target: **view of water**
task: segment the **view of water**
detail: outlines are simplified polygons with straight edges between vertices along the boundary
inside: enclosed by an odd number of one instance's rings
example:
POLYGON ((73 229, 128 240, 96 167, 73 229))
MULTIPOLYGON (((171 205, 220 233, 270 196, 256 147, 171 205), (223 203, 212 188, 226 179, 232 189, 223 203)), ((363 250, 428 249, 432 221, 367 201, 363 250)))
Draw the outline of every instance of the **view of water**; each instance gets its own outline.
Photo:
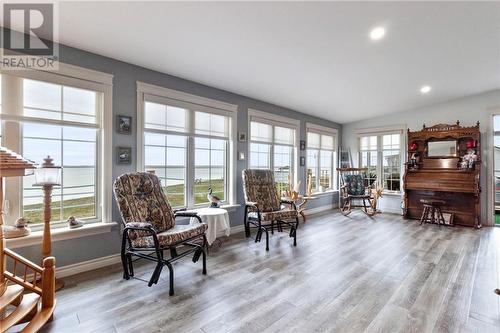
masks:
MULTIPOLYGON (((95 170, 93 167, 67 167, 62 170, 62 177, 64 189, 63 193, 64 197, 63 200, 94 196, 95 170)), ((43 195, 41 187, 33 187, 34 182, 35 180, 33 175, 23 178, 23 205, 40 204, 43 202, 43 195)), ((53 201, 60 201, 61 191, 60 187, 55 187, 53 190, 53 201)))
MULTIPOLYGON (((63 200, 91 197, 95 195, 94 183, 95 175, 95 169, 92 167, 67 167, 62 169, 62 176, 64 189, 63 194, 63 200)), ((155 170, 155 174, 162 179, 163 186, 171 186, 184 184, 185 172, 185 168, 181 167, 174 167, 146 166, 146 170, 155 170)), ((23 205, 41 204, 43 201, 43 194, 40 187, 33 187, 34 181, 34 176, 24 177, 23 188, 23 205)), ((195 168, 195 182, 208 181, 211 173, 212 180, 224 179, 224 167, 211 167, 204 166, 195 168)), ((288 171, 275 171, 275 181, 284 183, 288 183, 288 171)), ((53 201, 57 201, 61 200, 61 191, 60 187, 55 187, 53 191, 53 201)))

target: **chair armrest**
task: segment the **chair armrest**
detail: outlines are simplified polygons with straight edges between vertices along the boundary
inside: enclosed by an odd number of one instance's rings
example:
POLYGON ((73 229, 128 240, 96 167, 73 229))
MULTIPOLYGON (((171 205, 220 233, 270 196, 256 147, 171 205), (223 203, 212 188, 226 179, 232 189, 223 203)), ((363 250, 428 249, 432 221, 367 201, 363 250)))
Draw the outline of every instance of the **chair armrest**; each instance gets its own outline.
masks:
POLYGON ((297 210, 297 208, 295 202, 293 200, 285 199, 281 199, 280 202, 282 204, 288 204, 294 209, 292 210, 297 210))
POLYGON ((127 232, 130 239, 134 240, 140 237, 149 236, 153 236, 153 238, 157 238, 156 236, 156 232, 154 229, 152 224, 148 222, 130 222, 125 224, 124 233, 127 232))
POLYGON ((175 209, 173 210, 174 214, 178 213, 179 212, 185 211, 188 209, 185 207, 177 209, 175 209))
POLYGON ((197 219, 199 223, 202 223, 202 221, 199 215, 195 212, 177 212, 175 213, 174 214, 174 218, 181 217, 193 217, 197 219))
POLYGON ((255 209, 257 212, 258 213, 260 214, 260 210, 257 203, 255 202, 245 202, 246 209, 251 208, 255 209))

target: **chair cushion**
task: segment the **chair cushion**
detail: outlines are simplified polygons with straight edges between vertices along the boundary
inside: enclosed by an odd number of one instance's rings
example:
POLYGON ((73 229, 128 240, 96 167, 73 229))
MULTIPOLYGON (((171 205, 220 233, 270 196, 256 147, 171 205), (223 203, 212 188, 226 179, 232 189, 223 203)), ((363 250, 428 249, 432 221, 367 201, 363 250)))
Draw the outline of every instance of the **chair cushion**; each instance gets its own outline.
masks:
MULTIPOLYGON (((157 234, 158 240, 161 247, 177 244, 181 242, 197 236, 202 236, 208 228, 208 224, 203 223, 192 225, 176 225, 172 228, 166 231, 157 234)), ((145 237, 140 237, 132 240, 133 247, 154 247, 154 242, 152 236, 147 236, 145 237)))
POLYGON ((357 196, 362 196, 366 194, 366 190, 365 188, 363 176, 359 174, 352 174, 348 175, 344 176, 345 185, 347 189, 347 193, 350 195, 357 196))
POLYGON ((170 205, 162 188, 161 183, 157 176, 146 172, 135 172, 133 173, 123 174, 116 179, 114 186, 115 195, 122 217, 124 223, 135 222, 146 222, 151 223, 157 232, 161 232, 171 228, 175 225, 174 213, 170 205))
POLYGON ((244 192, 246 202, 255 202, 261 212, 270 212, 280 210, 280 197, 274 179, 274 174, 271 170, 251 169, 245 169, 242 173, 244 192))
MULTIPOLYGON (((279 220, 285 221, 294 220, 297 218, 298 214, 299 213, 295 210, 284 209, 284 210, 275 211, 271 212, 262 212, 261 215, 261 221, 264 222, 269 222, 279 220)), ((257 219, 257 212, 250 212, 248 216, 249 217, 255 219, 257 219)))

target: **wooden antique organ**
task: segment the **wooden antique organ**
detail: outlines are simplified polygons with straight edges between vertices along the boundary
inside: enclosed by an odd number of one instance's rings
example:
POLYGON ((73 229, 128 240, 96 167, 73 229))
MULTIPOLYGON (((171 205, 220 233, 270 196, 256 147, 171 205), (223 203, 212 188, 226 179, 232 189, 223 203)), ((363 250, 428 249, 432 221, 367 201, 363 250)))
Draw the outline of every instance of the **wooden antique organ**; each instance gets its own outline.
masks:
POLYGON ((420 219, 423 208, 420 199, 439 199, 445 201, 442 211, 453 217, 453 224, 481 228, 480 205, 480 192, 481 154, 479 122, 474 127, 462 127, 458 121, 455 125, 440 124, 430 127, 423 126, 423 130, 412 132, 408 131, 408 162, 405 169, 404 182, 404 217, 412 219, 420 219))

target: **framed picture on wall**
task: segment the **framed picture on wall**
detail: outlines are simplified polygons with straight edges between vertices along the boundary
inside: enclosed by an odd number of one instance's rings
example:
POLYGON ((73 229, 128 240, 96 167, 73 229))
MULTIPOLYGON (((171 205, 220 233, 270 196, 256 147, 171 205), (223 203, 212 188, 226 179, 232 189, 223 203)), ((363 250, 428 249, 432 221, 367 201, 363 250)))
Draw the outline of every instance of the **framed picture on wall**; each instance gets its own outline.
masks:
POLYGON ((238 132, 238 141, 241 142, 246 142, 247 140, 247 136, 246 132, 238 132))
POLYGON ((130 135, 132 132, 132 117, 128 116, 124 116, 118 115, 117 118, 117 133, 122 134, 130 135))
POLYGON ((131 151, 132 151, 131 147, 117 147, 117 152, 116 150, 117 158, 117 164, 131 164, 131 151))
POLYGON ((300 150, 303 151, 306 149, 306 141, 304 140, 300 140, 300 150))

